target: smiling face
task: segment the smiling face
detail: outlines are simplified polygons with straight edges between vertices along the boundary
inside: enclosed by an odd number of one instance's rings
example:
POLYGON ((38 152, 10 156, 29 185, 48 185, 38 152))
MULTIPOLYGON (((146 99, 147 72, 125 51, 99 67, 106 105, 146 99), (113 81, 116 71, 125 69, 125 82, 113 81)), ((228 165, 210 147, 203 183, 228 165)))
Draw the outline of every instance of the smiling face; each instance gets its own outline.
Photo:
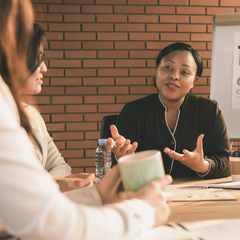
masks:
MULTIPOLYGON (((33 74, 28 78, 24 87, 22 90, 22 93, 26 94, 31 95, 39 94, 41 91, 41 86, 43 83, 43 72, 44 74, 47 70, 47 68, 43 60, 40 65, 37 68, 33 74)), ((41 44, 40 49, 40 54, 44 55, 43 54, 43 48, 41 44)))
POLYGON ((164 56, 161 60, 156 70, 156 85, 159 92, 159 96, 163 103, 167 106, 172 103, 180 105, 183 101, 186 95, 194 85, 198 79, 196 75, 197 71, 197 65, 190 51, 182 50, 176 50, 164 56))

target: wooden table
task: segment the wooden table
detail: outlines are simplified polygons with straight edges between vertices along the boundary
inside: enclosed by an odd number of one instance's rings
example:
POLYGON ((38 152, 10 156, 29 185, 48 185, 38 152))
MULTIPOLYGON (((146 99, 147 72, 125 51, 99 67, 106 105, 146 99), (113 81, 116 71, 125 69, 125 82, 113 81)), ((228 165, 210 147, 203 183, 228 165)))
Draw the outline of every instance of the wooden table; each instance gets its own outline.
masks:
MULTIPOLYGON (((171 214, 169 218, 169 222, 181 222, 196 221, 217 219, 221 219, 240 218, 240 190, 235 190, 225 189, 239 200, 235 201, 208 201, 186 202, 173 202, 169 203, 171 210, 171 214)), ((200 184, 210 184, 230 182, 232 177, 227 178, 213 179, 209 180, 199 179, 175 179, 172 184, 176 185, 181 184, 195 184, 193 185, 200 184)))

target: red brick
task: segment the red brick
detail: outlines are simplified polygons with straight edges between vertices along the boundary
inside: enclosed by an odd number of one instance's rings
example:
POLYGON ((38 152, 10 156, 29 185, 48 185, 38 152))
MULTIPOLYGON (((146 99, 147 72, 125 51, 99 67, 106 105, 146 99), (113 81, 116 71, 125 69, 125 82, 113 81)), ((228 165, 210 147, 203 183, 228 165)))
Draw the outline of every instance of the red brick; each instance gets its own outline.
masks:
POLYGON ((124 69, 126 68, 122 69, 98 69, 98 76, 115 76, 113 77, 120 76, 128 76, 128 69, 124 69))
POLYGON ((202 76, 211 76, 211 69, 208 69, 204 68, 203 71, 202 76))
POLYGON ((97 15, 97 22, 112 22, 110 23, 115 22, 113 23, 122 22, 127 22, 127 15, 97 15))
POLYGON ((229 13, 235 13, 235 9, 234 8, 230 8, 216 7, 208 7, 207 10, 207 14, 210 15, 220 14, 229 13))
POLYGON ((82 96, 61 96, 57 97, 52 97, 52 104, 67 104, 72 103, 70 104, 77 103, 83 103, 83 101, 82 96))
POLYGON ((74 50, 76 51, 65 51, 65 58, 77 58, 81 59, 86 58, 96 58, 96 51, 86 51, 80 50, 82 51, 78 51, 74 50))
POLYGON ((113 49, 113 43, 111 42, 83 42, 83 49, 113 49))
POLYGON ((149 13, 152 14, 175 14, 175 7, 171 7, 159 6, 155 7, 157 6, 147 6, 146 9, 146 13, 149 14, 149 13))
POLYGON ((46 76, 52 77, 59 76, 64 76, 63 69, 47 69, 49 70, 45 73, 43 74, 46 76))
POLYGON ((65 41, 51 41, 50 44, 50 49, 81 49, 81 42, 65 41))
POLYGON ((149 1, 143 0, 128 0, 128 4, 132 5, 130 4, 145 5, 158 5, 158 0, 147 0, 149 1))
POLYGON ((115 59, 120 58, 128 58, 128 52, 126 51, 119 51, 113 50, 115 51, 98 51, 98 58, 111 58, 115 59))
POLYGON ((112 40, 128 40, 128 34, 126 33, 97 33, 97 39, 100 40, 109 40, 107 41, 112 40))
POLYGON ((180 25, 180 23, 177 28, 178 30, 178 32, 206 32, 206 25, 198 25, 188 24, 184 24, 180 25))
POLYGON ((52 31, 65 31, 63 32, 70 31, 80 31, 80 24, 66 23, 58 23, 52 24, 54 23, 49 23, 49 30, 52 31))
POLYGON ((99 121, 97 122, 102 122, 102 120, 105 115, 105 114, 96 113, 94 114, 85 114, 85 121, 89 121, 94 122, 99 121))
POLYGON ((210 92, 210 86, 196 86, 190 91, 195 94, 198 93, 202 93, 200 94, 205 93, 209 94, 210 92))
POLYGON ((175 22, 180 23, 189 23, 189 16, 173 15, 160 15, 160 23, 177 23, 175 22))
POLYGON ((63 0, 63 3, 65 3, 72 4, 70 3, 77 4, 94 4, 94 0, 63 0))
POLYGON ((211 60, 208 60, 207 63, 207 67, 211 68, 211 60))
POLYGON ((208 33, 212 33, 212 25, 208 25, 207 27, 207 31, 208 33))
POLYGON ((41 93, 41 95, 55 95, 64 94, 64 88, 60 87, 43 87, 41 93))
POLYGON ((191 40, 194 41, 212 41, 212 34, 191 34, 191 40))
POLYGON ((128 87, 111 86, 112 87, 98 87, 98 94, 127 94, 128 92, 128 87))
MULTIPOLYGON (((84 168, 74 168, 73 166, 72 170, 71 169, 72 174, 83 173, 84 172, 84 168)), ((70 165, 69 163, 70 167, 72 167, 71 165, 70 165)), ((68 161, 69 161, 69 160, 68 159, 68 161)))
POLYGON ((96 88, 97 87, 86 87, 80 86, 82 87, 66 87, 66 94, 75 94, 73 95, 78 94, 76 95, 83 94, 83 95, 90 94, 95 94, 97 93, 96 88))
POLYGON ((80 67, 82 66, 81 61, 82 60, 50 60, 50 67, 60 67, 67 68, 80 67))
POLYGON ((95 15, 87 14, 64 14, 64 22, 76 22, 80 23, 87 22, 95 22, 95 15))
POLYGON ((145 49, 145 43, 143 42, 115 42, 115 49, 145 49))
POLYGON ((66 108, 66 112, 69 113, 81 113, 92 112, 96 112, 97 110, 97 109, 96 105, 76 105, 78 106, 74 105, 70 106, 71 105, 67 105, 66 108))
POLYGON ((62 1, 60 0, 33 0, 30 2, 35 3, 62 3, 62 1))
POLYGON ((114 6, 114 13, 125 13, 123 14, 132 13, 144 13, 144 7, 142 6, 114 6))
MULTIPOLYGON (((85 157, 91 157, 95 158, 95 149, 91 150, 86 150, 85 153, 85 157)), ((93 169, 92 171, 89 169, 90 172, 93 172, 93 169)), ((92 168, 91 167, 91 169, 92 169, 92 168)))
POLYGON ((72 158, 79 157, 83 157, 83 150, 61 150, 61 153, 64 158, 72 158))
POLYGON ((118 67, 146 67, 145 60, 116 60, 115 62, 115 66, 118 67))
POLYGON ((99 105, 99 112, 104 112, 115 113, 119 114, 119 113, 123 107, 123 105, 115 104, 111 105, 99 105))
POLYGON ((82 24, 82 31, 92 31, 94 32, 105 31, 103 32, 108 31, 113 31, 113 24, 82 24))
POLYGON ((159 3, 159 5, 189 5, 188 1, 190 0, 160 0, 159 3))
POLYGON ((37 104, 50 104, 50 98, 46 96, 36 96, 34 97, 37 104))
POLYGON ((208 50, 212 50, 212 43, 207 43, 207 48, 208 50))
POLYGON ((52 51, 50 50, 46 50, 45 52, 44 50, 45 57, 48 58, 63 58, 63 51, 56 50, 52 51))
POLYGON ((95 78, 84 78, 83 81, 83 85, 92 85, 96 86, 103 85, 114 85, 114 78, 102 78, 99 77, 95 78))
POLYGON ((212 24, 212 19, 214 19, 210 16, 190 16, 191 21, 189 22, 194 23, 201 23, 212 24))
POLYGON ((146 84, 146 80, 145 78, 133 77, 128 77, 124 78, 116 78, 116 85, 144 85, 146 84))
MULTIPOLYGON (((158 50, 162 49, 167 46, 171 44, 172 43, 174 42, 165 42, 159 41, 157 42, 147 42, 147 49, 160 49, 158 50)), ((155 57, 157 57, 158 54, 157 53, 155 57)))
POLYGON ((96 0, 96 4, 109 4, 113 5, 122 4, 126 4, 126 0, 96 0))
POLYGON ((62 14, 58 14, 42 13, 36 13, 34 14, 35 20, 35 21, 40 22, 62 22, 63 20, 62 14))
POLYGON ((206 43, 202 42, 190 42, 189 44, 194 48, 197 50, 207 50, 206 43))
POLYGON ((211 59, 211 51, 199 51, 199 52, 203 59, 206 58, 211 59))
POLYGON ((159 40, 159 33, 130 33, 130 40, 159 40))
POLYGON ((202 77, 197 81, 196 86, 199 85, 207 85, 207 78, 202 77))
POLYGON ((129 22, 139 22, 146 23, 150 22, 152 23, 156 22, 155 23, 159 22, 158 18, 159 19, 158 15, 129 15, 129 22))
POLYGON ((62 132, 58 133, 53 133, 52 136, 54 140, 78 140, 83 139, 83 133, 81 132, 62 132))
POLYGON ((49 132, 50 131, 65 131, 65 124, 60 123, 62 124, 51 123, 47 123, 46 126, 49 132))
POLYGON ((83 67, 114 67, 114 61, 112 60, 83 60, 83 67))
POLYGON ((96 76, 96 69, 66 69, 65 72, 65 76, 77 76, 81 77, 88 76, 96 76))
POLYGON ((147 60, 147 67, 153 68, 151 67, 156 67, 156 60, 147 60))
POLYGON ((186 33, 187 34, 183 33, 161 33, 161 40, 168 41, 189 41, 190 39, 190 34, 186 33))
POLYGON ((33 4, 34 13, 41 12, 47 12, 47 4, 33 4))
POLYGON ((65 39, 68 40, 96 40, 96 34, 94 33, 65 33, 65 39))
POLYGON ((133 94, 150 94, 157 93, 157 91, 155 87, 153 86, 136 86, 134 87, 130 87, 130 93, 133 94))
MULTIPOLYGON (((49 30, 48 29, 48 23, 40 23, 38 22, 40 28, 41 28, 45 31, 49 30)), ((44 45, 44 49, 46 49, 47 48, 45 42, 44 45)))
POLYGON ((133 101, 141 98, 147 96, 145 95, 132 95, 128 94, 130 95, 117 96, 116 99, 117 97, 117 101, 115 102, 120 103, 124 103, 125 105, 125 103, 133 101))
POLYGON ((67 128, 67 131, 82 130, 86 131, 87 130, 97 130, 97 123, 68 123, 66 124, 67 128))
POLYGON ((150 76, 155 74, 155 68, 138 68, 134 69, 130 69, 130 76, 150 76))
POLYGON ((85 172, 88 173, 95 173, 96 169, 97 168, 85 168, 85 172))
POLYGON ((154 31, 159 32, 175 32, 176 30, 176 24, 147 24, 147 31, 156 32, 154 31))
POLYGON ((42 116, 45 123, 49 123, 50 121, 50 115, 42 114, 40 115, 42 116))
POLYGON ((46 37, 48 41, 51 40, 63 40, 63 33, 59 32, 46 32, 46 37))
POLYGON ((159 52, 157 51, 130 51, 130 58, 153 58, 155 59, 158 55, 159 52))
MULTIPOLYGON (((98 132, 85 132, 85 139, 99 139, 100 137, 100 133, 98 132)), ((89 115, 85 115, 85 119, 87 116, 89 115)), ((96 119, 95 116, 94 119, 96 119)))
POLYGON ((81 78, 67 78, 63 77, 65 78, 51 78, 51 85, 63 86, 72 85, 82 85, 82 83, 81 78))
POLYGON ((96 146, 96 141, 88 141, 84 140, 86 141, 73 141, 67 142, 67 149, 76 149, 80 148, 80 147, 84 149, 89 148, 95 148, 96 146))
POLYGON ((76 5, 68 5, 64 4, 62 5, 58 5, 54 4, 56 5, 51 5, 47 6, 49 7, 49 12, 62 13, 80 13, 80 6, 76 5))
MULTIPOLYGON (((190 5, 196 5, 211 6, 218 6, 219 2, 219 0, 200 0, 202 1, 194 0, 190 0, 190 5)), ((228 1, 230 0, 226 0, 228 1)))
POLYGON ((84 6, 82 6, 82 13, 95 13, 93 14, 100 13, 113 13, 113 7, 111 6, 102 6, 96 5, 94 6, 88 5, 84 6))
POLYGON ((177 7, 177 14, 186 14, 193 15, 204 14, 206 13, 205 8, 206 7, 177 7))
POLYGON ((73 167, 79 167, 83 166, 81 167, 90 166, 95 166, 95 159, 69 159, 68 162, 68 164, 72 166, 73 167))
MULTIPOLYGON (((55 114, 57 115, 52 115, 52 121, 55 122, 71 122, 82 121, 83 119, 82 114, 55 114)), ((60 134, 63 135, 63 133, 60 134)))
MULTIPOLYGON (((113 96, 85 96, 84 99, 84 103, 98 103, 96 104, 101 103, 114 103, 115 101, 115 97, 113 96)), ((111 93, 109 94, 113 94, 114 93, 110 92, 107 94, 111 93)), ((102 94, 101 92, 100 94, 102 94)))
POLYGON ((129 31, 129 32, 136 31, 145 31, 145 24, 131 24, 127 23, 129 24, 115 24, 115 31, 122 31, 120 32, 129 31))

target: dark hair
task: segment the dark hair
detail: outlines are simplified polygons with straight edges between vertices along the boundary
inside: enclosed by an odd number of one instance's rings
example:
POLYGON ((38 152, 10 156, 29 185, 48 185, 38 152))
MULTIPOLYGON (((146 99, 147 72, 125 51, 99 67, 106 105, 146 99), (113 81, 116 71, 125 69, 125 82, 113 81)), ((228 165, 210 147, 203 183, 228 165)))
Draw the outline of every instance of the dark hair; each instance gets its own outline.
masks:
POLYGON ((46 40, 45 33, 39 26, 37 23, 34 23, 33 30, 30 41, 27 54, 27 65, 28 69, 30 72, 30 74, 33 74, 40 65, 41 63, 44 59, 44 54, 40 52, 40 47, 44 40, 46 40))
MULTIPOLYGON (((166 47, 159 52, 156 62, 156 66, 159 66, 160 62, 164 56, 165 56, 174 51, 180 50, 183 51, 189 51, 192 55, 197 65, 197 73, 196 73, 198 77, 202 77, 201 76, 203 69, 203 65, 202 58, 198 51, 193 48, 189 45, 181 42, 178 42, 171 44, 166 47)), ((154 76, 153 80, 154 84, 153 84, 156 88, 156 79, 154 76)))
POLYGON ((0 3, 0 74, 5 82, 8 86, 11 92, 16 103, 22 127, 24 127, 28 133, 31 133, 31 129, 29 121, 27 116, 22 106, 20 98, 20 93, 19 89, 22 87, 27 76, 26 58, 26 54, 29 41, 32 30, 33 11, 31 1, 27 0, 1 0, 0 3))

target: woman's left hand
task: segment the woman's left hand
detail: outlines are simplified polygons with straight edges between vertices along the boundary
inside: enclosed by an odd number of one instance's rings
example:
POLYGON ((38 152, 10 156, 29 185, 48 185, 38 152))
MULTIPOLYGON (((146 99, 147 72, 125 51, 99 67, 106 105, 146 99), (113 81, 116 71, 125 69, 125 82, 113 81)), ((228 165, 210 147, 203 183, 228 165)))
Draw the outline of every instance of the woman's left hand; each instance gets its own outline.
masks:
POLYGON ((203 153, 202 140, 204 136, 203 134, 200 134, 197 140, 197 145, 195 149, 191 152, 185 149, 183 150, 183 154, 176 153, 175 151, 168 149, 170 148, 165 148, 164 151, 169 157, 179 161, 186 166, 195 171, 202 174, 207 172, 209 168, 209 163, 208 161, 204 159, 203 153))

